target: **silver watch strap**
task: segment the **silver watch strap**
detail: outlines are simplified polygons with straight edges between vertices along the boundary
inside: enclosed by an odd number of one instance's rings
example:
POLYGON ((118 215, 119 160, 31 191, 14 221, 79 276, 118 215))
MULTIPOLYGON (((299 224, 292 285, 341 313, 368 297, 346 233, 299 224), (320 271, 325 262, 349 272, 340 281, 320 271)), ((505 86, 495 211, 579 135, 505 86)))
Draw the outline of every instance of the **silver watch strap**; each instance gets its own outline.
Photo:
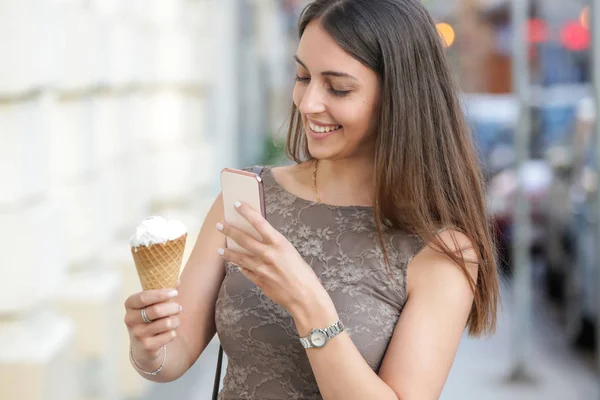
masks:
MULTIPOLYGON (((330 326, 322 330, 326 333, 328 340, 336 336, 344 331, 344 326, 340 319, 337 322, 330 326)), ((313 347, 313 346, 310 340, 310 333, 309 336, 299 339, 304 348, 308 349, 313 347)))
POLYGON ((343 322, 342 324, 341 320, 326 328, 325 330, 329 339, 330 339, 337 335, 341 333, 344 329, 343 322))
POLYGON ((313 347, 308 337, 304 337, 306 338, 300 338, 300 341, 304 348, 308 349, 313 347))

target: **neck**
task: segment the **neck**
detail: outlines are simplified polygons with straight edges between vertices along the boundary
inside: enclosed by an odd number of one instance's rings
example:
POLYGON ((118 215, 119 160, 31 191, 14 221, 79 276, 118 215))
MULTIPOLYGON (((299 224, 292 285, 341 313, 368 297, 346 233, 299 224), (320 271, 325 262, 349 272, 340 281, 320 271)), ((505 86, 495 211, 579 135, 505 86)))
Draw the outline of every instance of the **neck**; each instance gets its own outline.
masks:
POLYGON ((319 160, 317 176, 317 189, 322 201, 326 203, 344 205, 352 205, 373 206, 372 202, 374 189, 374 159, 361 158, 363 159, 328 160, 319 160))

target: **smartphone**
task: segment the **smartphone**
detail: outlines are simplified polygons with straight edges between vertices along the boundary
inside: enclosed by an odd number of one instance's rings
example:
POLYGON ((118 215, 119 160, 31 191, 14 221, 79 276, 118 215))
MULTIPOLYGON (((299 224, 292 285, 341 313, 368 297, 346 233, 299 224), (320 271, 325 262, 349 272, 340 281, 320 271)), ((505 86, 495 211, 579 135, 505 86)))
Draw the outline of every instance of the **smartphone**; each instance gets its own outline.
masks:
MULTIPOLYGON (((264 217, 266 216, 265 210, 263 181, 260 176, 252 172, 230 168, 224 168, 221 173, 221 186, 224 210, 225 222, 249 234, 258 240, 262 241, 262 237, 250 224, 247 220, 238 213, 234 206, 235 201, 239 201, 246 204, 259 213, 264 217)), ((227 247, 235 251, 247 254, 249 252, 236 243, 231 238, 227 237, 227 247)))

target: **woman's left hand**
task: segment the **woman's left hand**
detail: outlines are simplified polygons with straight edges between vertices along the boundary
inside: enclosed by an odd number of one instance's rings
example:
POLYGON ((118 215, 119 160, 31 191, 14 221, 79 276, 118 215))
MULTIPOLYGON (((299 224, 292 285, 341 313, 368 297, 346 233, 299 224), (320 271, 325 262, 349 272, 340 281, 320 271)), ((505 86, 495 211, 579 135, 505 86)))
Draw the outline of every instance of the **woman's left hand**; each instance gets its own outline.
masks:
POLYGON ((250 235, 226 223, 218 223, 216 228, 251 254, 245 254, 229 249, 219 249, 218 252, 228 261, 240 267, 240 271, 251 281, 255 284, 272 300, 288 310, 292 316, 298 311, 312 306, 306 302, 317 300, 321 302, 326 298, 330 302, 330 298, 312 269, 303 259, 296 249, 283 235, 270 225, 264 217, 247 205, 236 203, 236 209, 257 231, 263 239, 262 243, 250 235))

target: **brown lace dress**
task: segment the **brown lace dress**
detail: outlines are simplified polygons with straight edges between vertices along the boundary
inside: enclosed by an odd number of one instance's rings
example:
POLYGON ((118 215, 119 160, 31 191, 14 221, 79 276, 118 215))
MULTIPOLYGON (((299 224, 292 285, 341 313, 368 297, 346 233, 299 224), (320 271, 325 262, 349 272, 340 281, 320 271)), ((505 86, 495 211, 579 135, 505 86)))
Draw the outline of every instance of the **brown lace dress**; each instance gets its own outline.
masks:
MULTIPOLYGON (((262 171, 265 193, 266 212, 269 223, 286 236, 312 268, 331 297, 350 337, 366 361, 374 371, 378 371, 406 299, 406 268, 409 261, 424 246, 416 236, 396 231, 386 233, 386 246, 393 268, 390 275, 383 262, 383 257, 376 234, 372 208, 359 206, 340 207, 320 204, 296 197, 282 188, 273 177, 269 166, 262 171)), ((321 399, 319 390, 304 349, 300 343, 293 319, 285 309, 274 303, 232 265, 227 265, 226 275, 219 292, 216 307, 216 324, 218 335, 228 359, 228 365, 219 399, 321 399)))

